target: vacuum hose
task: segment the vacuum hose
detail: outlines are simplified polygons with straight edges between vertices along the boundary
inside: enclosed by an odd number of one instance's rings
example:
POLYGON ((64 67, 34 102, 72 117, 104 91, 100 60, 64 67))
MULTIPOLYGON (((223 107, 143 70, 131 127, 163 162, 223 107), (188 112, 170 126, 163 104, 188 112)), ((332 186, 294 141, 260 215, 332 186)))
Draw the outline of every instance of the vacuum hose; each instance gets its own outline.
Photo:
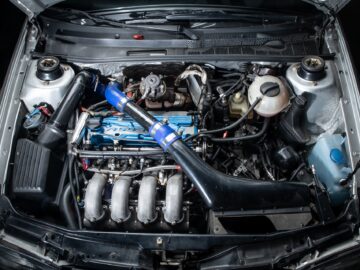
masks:
POLYGON ((128 98, 124 93, 120 91, 120 85, 116 83, 109 83, 104 92, 105 97, 109 103, 121 112, 127 113, 144 128, 149 131, 150 135, 154 138, 164 151, 168 152, 181 167, 184 172, 194 185, 203 199, 207 207, 215 211, 231 211, 282 208, 290 208, 306 206, 310 204, 310 191, 306 184, 299 183, 260 181, 246 178, 242 178, 226 175, 216 170, 203 161, 200 157, 183 142, 178 134, 166 124, 160 122, 147 112, 128 98))
POLYGON ((67 184, 65 188, 61 197, 60 203, 59 207, 62 214, 69 228, 74 230, 78 228, 78 226, 76 222, 76 216, 74 212, 75 212, 72 206, 72 201, 71 188, 70 184, 67 184))

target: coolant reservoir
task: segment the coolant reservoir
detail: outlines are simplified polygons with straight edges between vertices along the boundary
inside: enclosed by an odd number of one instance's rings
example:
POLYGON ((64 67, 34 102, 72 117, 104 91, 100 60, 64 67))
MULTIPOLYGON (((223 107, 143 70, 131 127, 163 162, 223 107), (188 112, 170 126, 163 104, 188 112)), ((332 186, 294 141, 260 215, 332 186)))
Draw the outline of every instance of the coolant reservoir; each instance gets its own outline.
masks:
POLYGON ((311 151, 308 157, 309 166, 314 165, 318 178, 326 188, 329 194, 332 205, 337 206, 341 206, 349 197, 349 189, 343 181, 352 170, 348 166, 345 147, 345 138, 338 134, 331 135, 325 135, 318 140, 311 151))
POLYGON ((255 106, 254 110, 260 115, 266 117, 270 117, 274 116, 282 111, 290 104, 289 97, 289 93, 284 83, 279 78, 274 76, 267 75, 265 76, 259 76, 255 77, 254 82, 250 86, 248 90, 248 99, 250 104, 252 104, 258 99, 256 98, 261 98, 261 101, 255 106))
POLYGON ((336 83, 335 65, 330 61, 325 61, 321 58, 317 56, 308 56, 303 58, 302 62, 293 64, 287 69, 286 76, 287 79, 292 86, 296 95, 302 95, 306 97, 307 101, 306 115, 305 119, 307 128, 312 134, 320 134, 326 131, 329 133, 334 133, 340 124, 340 92, 336 83))
POLYGON ((74 70, 69 65, 61 64, 58 58, 49 56, 31 61, 28 73, 25 79, 20 98, 24 103, 28 111, 32 111, 35 104, 39 104, 41 102, 45 102, 51 105, 55 109, 56 109, 64 96, 69 85, 74 77, 74 70))

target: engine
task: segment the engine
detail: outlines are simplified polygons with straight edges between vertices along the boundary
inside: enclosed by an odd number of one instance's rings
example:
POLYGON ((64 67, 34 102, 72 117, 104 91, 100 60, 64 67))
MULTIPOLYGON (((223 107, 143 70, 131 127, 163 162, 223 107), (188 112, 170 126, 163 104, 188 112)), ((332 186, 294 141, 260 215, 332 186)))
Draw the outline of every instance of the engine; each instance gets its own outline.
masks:
MULTIPOLYGON (((26 212, 30 201, 60 209, 69 228, 153 232, 213 233, 263 232, 299 228, 315 222, 322 222, 321 208, 325 207, 334 215, 345 205, 350 196, 348 182, 351 171, 347 163, 346 136, 343 132, 343 121, 339 106, 340 94, 334 78, 333 63, 311 55, 299 63, 235 63, 225 66, 218 66, 214 63, 167 63, 124 66, 119 74, 106 74, 96 65, 89 67, 62 64, 57 58, 34 60, 55 66, 43 91, 38 87, 43 79, 41 65, 31 65, 21 97, 29 112, 25 118, 17 148, 11 194, 26 212), (320 206, 316 200, 322 196, 326 197, 320 206), (83 70, 75 76, 73 70, 83 70), (31 171, 35 163, 40 165, 31 171)), ((36 215, 43 216, 40 210, 36 215)))
MULTIPOLYGON (((189 208, 195 202, 186 198, 185 194, 189 197, 194 188, 184 176, 180 166, 174 163, 172 159, 163 152, 153 137, 129 115, 111 110, 108 105, 101 102, 92 105, 81 113, 71 142, 79 142, 78 154, 87 171, 94 173, 86 188, 84 196, 84 209, 85 225, 89 227, 98 226, 105 228, 122 229, 129 231, 168 231, 189 232, 189 208), (108 194, 108 197, 98 198, 98 203, 94 203, 94 194, 108 194), (103 206, 99 200, 107 201, 107 211, 103 210, 103 206), (116 155, 120 152, 123 156, 116 155)), ((125 87, 124 91, 128 97, 145 107, 156 120, 166 124, 175 131, 185 141, 198 135, 199 121, 199 115, 191 99, 187 85, 175 85, 176 74, 170 75, 156 74, 151 71, 146 77, 140 77, 124 69, 124 74, 129 73, 135 77, 124 76, 118 82, 125 87)), ((190 140, 187 145, 193 146, 190 140)))

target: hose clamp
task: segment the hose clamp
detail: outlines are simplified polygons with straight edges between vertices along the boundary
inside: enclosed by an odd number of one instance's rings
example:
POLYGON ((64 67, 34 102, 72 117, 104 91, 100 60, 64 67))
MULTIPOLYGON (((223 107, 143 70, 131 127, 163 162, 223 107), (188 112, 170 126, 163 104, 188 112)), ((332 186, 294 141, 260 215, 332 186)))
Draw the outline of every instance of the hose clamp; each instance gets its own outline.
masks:
POLYGON ((163 124, 160 122, 155 122, 149 129, 150 134, 157 142, 163 149, 165 152, 169 146, 174 142, 179 139, 180 139, 180 137, 172 128, 167 125, 163 124))

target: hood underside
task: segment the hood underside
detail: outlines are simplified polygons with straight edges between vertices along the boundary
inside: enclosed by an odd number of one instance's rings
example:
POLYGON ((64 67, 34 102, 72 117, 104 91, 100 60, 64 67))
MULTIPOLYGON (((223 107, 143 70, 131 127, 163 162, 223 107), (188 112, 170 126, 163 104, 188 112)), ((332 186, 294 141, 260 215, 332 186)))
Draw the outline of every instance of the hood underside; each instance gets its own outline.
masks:
MULTIPOLYGON (((9 0, 27 15, 30 20, 40 14, 41 12, 50 7, 61 2, 64 2, 64 0, 9 0)), ((315 6, 318 9, 325 13, 334 12, 338 12, 351 0, 298 0, 303 1, 315 6)))

